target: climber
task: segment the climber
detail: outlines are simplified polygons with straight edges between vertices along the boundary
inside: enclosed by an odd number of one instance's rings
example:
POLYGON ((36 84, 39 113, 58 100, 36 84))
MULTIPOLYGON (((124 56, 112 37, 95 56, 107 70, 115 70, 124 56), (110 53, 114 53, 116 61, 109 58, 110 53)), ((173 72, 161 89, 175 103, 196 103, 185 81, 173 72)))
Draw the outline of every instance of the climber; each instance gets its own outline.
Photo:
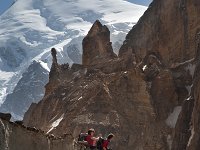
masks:
POLYGON ((112 149, 108 148, 108 146, 110 142, 114 136, 114 134, 110 133, 107 138, 108 139, 104 140, 102 146, 103 150, 110 150, 112 149))
POLYGON ((91 150, 95 150, 96 148, 96 144, 99 139, 99 137, 95 138, 97 137, 94 137, 95 131, 94 129, 89 129, 88 132, 88 136, 86 137, 86 141, 87 141, 89 146, 91 150))

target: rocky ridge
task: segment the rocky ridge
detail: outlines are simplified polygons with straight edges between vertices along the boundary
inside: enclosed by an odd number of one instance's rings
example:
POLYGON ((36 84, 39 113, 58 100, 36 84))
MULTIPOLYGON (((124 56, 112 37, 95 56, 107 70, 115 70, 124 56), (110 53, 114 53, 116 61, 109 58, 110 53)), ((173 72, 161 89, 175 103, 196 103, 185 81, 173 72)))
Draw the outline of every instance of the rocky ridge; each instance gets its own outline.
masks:
POLYGON ((70 135, 65 134, 64 133, 62 137, 55 137, 54 135, 46 134, 42 131, 38 129, 34 128, 27 127, 21 124, 24 122, 18 121, 14 122, 10 122, 11 114, 9 119, 7 116, 10 114, 0 114, 0 138, 1 142, 0 147, 1 150, 9 150, 7 149, 14 150, 28 150, 26 149, 35 150, 61 150, 65 149, 68 150, 72 150, 74 146, 73 145, 73 137, 70 135))

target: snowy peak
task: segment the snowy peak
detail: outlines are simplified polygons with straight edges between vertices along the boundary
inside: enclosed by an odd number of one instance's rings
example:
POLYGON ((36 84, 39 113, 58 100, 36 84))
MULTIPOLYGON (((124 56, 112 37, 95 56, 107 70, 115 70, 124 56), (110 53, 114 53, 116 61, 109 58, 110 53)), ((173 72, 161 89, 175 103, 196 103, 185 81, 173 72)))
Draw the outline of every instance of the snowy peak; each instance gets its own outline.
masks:
POLYGON ((88 30, 88 28, 96 19, 100 19, 105 22, 110 24, 126 22, 136 22, 146 9, 146 7, 137 5, 121 0, 97 0, 93 1, 89 0, 78 0, 74 1, 56 0, 58 1, 50 0, 19 0, 0 18, 4 18, 15 16, 11 21, 14 23, 10 25, 17 25, 15 26, 21 25, 25 27, 34 29, 38 31, 44 32, 48 32, 54 35, 60 34, 63 30, 70 29, 76 29, 80 31, 85 29, 88 30), (82 21, 81 27, 76 23, 81 23, 82 21), (15 23, 12 21, 17 21, 15 23))

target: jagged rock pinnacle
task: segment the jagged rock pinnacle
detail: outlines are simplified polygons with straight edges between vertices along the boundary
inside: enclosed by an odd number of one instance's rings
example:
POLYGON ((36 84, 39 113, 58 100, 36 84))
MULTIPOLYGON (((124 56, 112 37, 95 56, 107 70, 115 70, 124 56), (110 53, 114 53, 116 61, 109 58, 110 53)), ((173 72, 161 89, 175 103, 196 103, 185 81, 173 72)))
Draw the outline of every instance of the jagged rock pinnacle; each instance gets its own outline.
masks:
POLYGON ((55 48, 53 48, 52 47, 51 52, 53 59, 53 64, 56 63, 57 65, 57 56, 56 58, 57 52, 55 48))
POLYGON ((83 44, 82 42, 83 48, 83 65, 88 66, 88 65, 92 65, 107 61, 116 57, 116 56, 113 51, 112 44, 110 41, 110 32, 106 25, 103 26, 98 19, 93 25, 88 34, 83 40, 83 44))
POLYGON ((53 48, 51 49, 52 59, 52 64, 51 69, 49 75, 49 80, 52 81, 60 79, 59 78, 59 76, 60 72, 59 74, 60 70, 59 72, 60 68, 60 65, 58 64, 56 54, 57 56, 57 52, 55 48, 53 48))
POLYGON ((104 28, 105 31, 106 29, 108 33, 109 31, 110 30, 106 27, 108 26, 105 26, 102 25, 100 21, 98 20, 96 20, 90 30, 88 34, 88 36, 93 36, 98 33, 96 32, 100 32, 100 30, 102 30, 104 26, 104 28))

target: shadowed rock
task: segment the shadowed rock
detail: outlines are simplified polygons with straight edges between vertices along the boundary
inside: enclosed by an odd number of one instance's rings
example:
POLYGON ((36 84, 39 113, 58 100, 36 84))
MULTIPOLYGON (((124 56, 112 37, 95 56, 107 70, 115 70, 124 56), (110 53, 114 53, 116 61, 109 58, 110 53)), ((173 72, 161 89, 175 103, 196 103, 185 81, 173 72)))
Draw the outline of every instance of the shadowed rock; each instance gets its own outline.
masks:
POLYGON ((0 118, 7 121, 10 121, 11 117, 12 117, 10 113, 0 113, 0 118))

